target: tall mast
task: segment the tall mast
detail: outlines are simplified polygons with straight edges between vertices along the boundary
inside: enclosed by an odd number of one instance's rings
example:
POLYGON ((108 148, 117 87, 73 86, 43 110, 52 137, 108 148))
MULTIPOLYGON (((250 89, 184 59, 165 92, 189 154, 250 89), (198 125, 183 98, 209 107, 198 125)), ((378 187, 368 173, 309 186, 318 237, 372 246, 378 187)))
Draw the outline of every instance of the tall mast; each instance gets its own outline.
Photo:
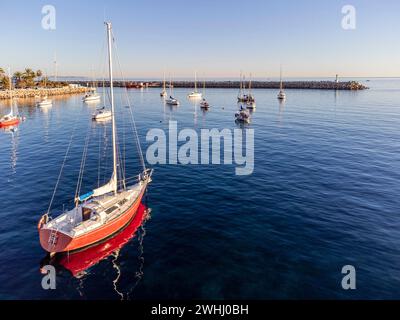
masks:
POLYGON ((114 102, 113 81, 113 76, 112 53, 112 41, 111 28, 112 30, 111 22, 106 22, 107 30, 108 44, 109 66, 109 70, 110 92, 111 103, 112 121, 112 130, 113 152, 113 175, 112 180, 114 184, 114 193, 117 193, 118 182, 117 175, 117 156, 116 137, 116 133, 115 110, 114 102))
POLYGON ((251 88, 252 78, 252 74, 250 73, 249 88, 248 87, 249 97, 251 94, 251 88))
POLYGON ((197 92, 197 73, 195 70, 195 92, 197 92))
POLYGON ((54 81, 57 82, 57 56, 55 51, 54 60, 54 81))
POLYGON ((240 72, 240 86, 239 95, 242 96, 242 72, 240 72))
POLYGON ((282 79, 282 64, 280 67, 280 90, 284 89, 283 88, 282 79))
POLYGON ((12 93, 13 93, 12 90, 12 80, 11 73, 11 69, 9 66, 8 70, 9 76, 9 83, 10 99, 10 106, 11 111, 10 113, 12 117, 13 115, 13 102, 12 98, 13 100, 12 93))
POLYGON ((166 92, 166 81, 165 76, 165 72, 164 70, 163 79, 163 92, 166 92))

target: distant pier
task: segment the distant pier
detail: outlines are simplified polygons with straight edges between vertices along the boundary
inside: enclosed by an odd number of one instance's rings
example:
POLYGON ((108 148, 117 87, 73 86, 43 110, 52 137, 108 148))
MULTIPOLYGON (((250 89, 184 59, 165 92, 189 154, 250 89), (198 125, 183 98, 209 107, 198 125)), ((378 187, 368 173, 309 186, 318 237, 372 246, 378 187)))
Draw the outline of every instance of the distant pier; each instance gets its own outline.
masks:
MULTIPOLYGON (((335 90, 364 90, 369 88, 356 81, 341 81, 343 82, 335 81, 288 81, 284 83, 284 89, 302 89, 335 90)), ((162 87, 162 82, 158 81, 114 81, 114 86, 118 87, 137 88, 154 87, 158 88, 162 87)), ((240 81, 206 81, 205 85, 208 88, 227 88, 240 89, 240 81)), ((279 89, 280 85, 279 81, 252 81, 251 85, 252 89, 279 89)), ((194 81, 173 81, 173 87, 178 88, 194 88, 194 81)), ((78 84, 84 86, 88 85, 91 86, 96 86, 96 82, 86 81, 71 81, 70 83, 78 84)), ((109 88, 109 82, 105 81, 104 85, 109 88)), ((198 82, 198 87, 202 88, 202 83, 198 82)), ((102 83, 97 82, 97 86, 102 86, 102 83)), ((248 82, 246 82, 246 87, 248 87, 248 82)))
MULTIPOLYGON (((81 94, 86 92, 90 89, 86 86, 102 86, 98 82, 84 81, 70 81, 68 86, 57 88, 38 88, 16 89, 12 90, 12 96, 15 98, 31 98, 41 96, 50 96, 74 94, 81 94)), ((284 89, 303 89, 326 90, 364 90, 369 88, 356 81, 339 82, 333 81, 289 81, 284 83, 284 89)), ((141 88, 153 87, 158 88, 162 88, 162 82, 158 81, 143 82, 139 81, 114 81, 114 87, 141 88)), ((206 88, 225 88, 240 89, 240 81, 205 81, 206 88)), ((252 81, 252 89, 279 89, 280 83, 276 81, 252 81)), ((176 88, 194 88, 194 81, 175 81, 172 85, 176 88)), ((10 90, 0 90, 0 99, 10 99, 10 90)), ((109 88, 109 82, 105 81, 104 85, 109 88)), ((203 85, 198 83, 199 88, 203 85)), ((249 85, 246 82, 246 87, 249 85)))

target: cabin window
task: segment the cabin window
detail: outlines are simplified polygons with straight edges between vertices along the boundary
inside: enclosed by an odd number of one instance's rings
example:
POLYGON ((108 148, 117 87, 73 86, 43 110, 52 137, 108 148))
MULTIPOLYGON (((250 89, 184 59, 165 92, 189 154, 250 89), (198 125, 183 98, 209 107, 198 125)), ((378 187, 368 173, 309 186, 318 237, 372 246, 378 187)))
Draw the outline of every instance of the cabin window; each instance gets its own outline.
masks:
POLYGON ((106 212, 104 213, 109 214, 118 208, 117 206, 113 206, 108 209, 104 211, 106 212))
POLYGON ((83 207, 82 214, 82 221, 86 221, 90 219, 92 210, 89 208, 87 208, 83 207))
POLYGON ((119 202, 118 203, 119 207, 120 206, 124 205, 127 201, 126 197, 125 199, 124 199, 119 202))

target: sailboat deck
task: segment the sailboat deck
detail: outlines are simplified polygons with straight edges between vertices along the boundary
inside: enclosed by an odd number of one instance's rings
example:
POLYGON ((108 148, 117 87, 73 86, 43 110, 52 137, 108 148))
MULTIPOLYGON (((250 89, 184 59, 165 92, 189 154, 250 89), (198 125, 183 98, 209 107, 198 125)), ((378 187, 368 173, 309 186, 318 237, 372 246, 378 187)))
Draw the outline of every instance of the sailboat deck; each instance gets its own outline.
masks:
POLYGON ((48 223, 47 228, 62 232, 72 237, 77 236, 81 234, 97 228, 106 222, 115 218, 127 210, 136 199, 142 188, 142 184, 138 183, 124 191, 118 193, 117 195, 111 194, 93 198, 85 203, 79 205, 73 209, 66 212, 48 223))

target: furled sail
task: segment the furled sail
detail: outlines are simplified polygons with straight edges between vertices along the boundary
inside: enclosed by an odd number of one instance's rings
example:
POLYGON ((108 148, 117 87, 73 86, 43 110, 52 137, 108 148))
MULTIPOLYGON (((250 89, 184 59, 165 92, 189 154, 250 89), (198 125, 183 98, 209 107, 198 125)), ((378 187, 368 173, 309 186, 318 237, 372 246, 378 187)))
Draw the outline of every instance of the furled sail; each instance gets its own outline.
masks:
POLYGON ((90 192, 80 196, 79 199, 79 201, 84 201, 92 197, 99 196, 112 192, 116 190, 117 183, 115 175, 113 173, 113 175, 109 182, 106 184, 90 192))

